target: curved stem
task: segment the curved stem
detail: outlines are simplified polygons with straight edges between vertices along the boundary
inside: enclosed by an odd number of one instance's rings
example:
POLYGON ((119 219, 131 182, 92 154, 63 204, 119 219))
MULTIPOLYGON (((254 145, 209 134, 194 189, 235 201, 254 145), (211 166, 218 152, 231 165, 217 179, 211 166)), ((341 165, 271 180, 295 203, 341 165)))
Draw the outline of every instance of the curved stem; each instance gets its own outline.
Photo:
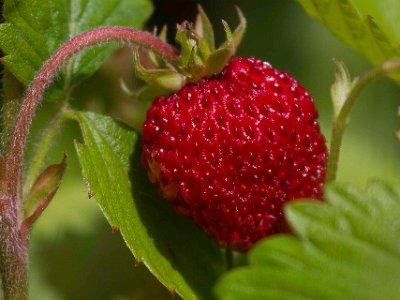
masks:
POLYGON ((344 132, 349 121, 349 119, 352 109, 357 98, 361 92, 370 82, 379 77, 384 75, 388 75, 393 72, 400 69, 400 59, 394 59, 385 62, 366 73, 356 78, 353 83, 351 90, 348 93, 344 103, 336 119, 334 120, 331 135, 331 139, 329 159, 328 163, 327 178, 327 182, 333 181, 336 179, 338 164, 340 153, 340 149, 344 132))
POLYGON ((20 185, 22 173, 22 167, 23 153, 26 140, 33 117, 37 107, 41 100, 46 89, 57 72, 63 65, 67 61, 78 52, 90 46, 111 41, 126 42, 141 46, 150 49, 167 60, 173 62, 178 58, 178 54, 175 48, 164 42, 158 38, 146 32, 139 31, 131 28, 119 27, 102 27, 85 32, 73 38, 58 49, 38 72, 28 89, 25 96, 20 113, 17 118, 10 149, 6 161, 8 188, 8 192, 12 197, 15 202, 20 196, 20 185))
POLYGON ((5 165, 6 169, 4 185, 0 191, 0 268, 5 299, 27 299, 28 295, 27 276, 27 254, 29 235, 21 236, 20 226, 23 218, 22 203, 22 170, 24 150, 27 137, 35 112, 47 88, 58 71, 70 58, 80 51, 90 46, 112 41, 124 42, 144 47, 151 50, 171 63, 175 62, 178 58, 178 52, 175 48, 156 37, 148 33, 125 27, 102 27, 85 32, 73 38, 61 46, 40 69, 27 90, 17 117, 5 165))

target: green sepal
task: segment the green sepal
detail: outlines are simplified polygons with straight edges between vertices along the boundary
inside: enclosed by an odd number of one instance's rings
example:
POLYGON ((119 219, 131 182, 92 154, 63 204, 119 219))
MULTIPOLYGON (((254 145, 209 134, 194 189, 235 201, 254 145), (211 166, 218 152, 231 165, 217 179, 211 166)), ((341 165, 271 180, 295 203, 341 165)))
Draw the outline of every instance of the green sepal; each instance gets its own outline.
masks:
POLYGON ((198 42, 199 55, 204 62, 210 54, 215 51, 215 40, 214 33, 211 22, 204 11, 200 5, 198 5, 199 14, 197 15, 194 31, 199 37, 198 42))
POLYGON ((177 26, 176 41, 180 44, 181 48, 181 55, 178 64, 181 66, 185 66, 190 63, 194 56, 197 51, 198 43, 198 39, 195 34, 192 27, 191 23, 185 22, 177 26))
POLYGON ((179 71, 186 77, 187 81, 194 82, 198 81, 200 78, 204 77, 204 64, 200 57, 198 55, 198 50, 197 46, 194 46, 188 58, 187 62, 184 66, 179 68, 179 71))
MULTIPOLYGON (((234 44, 233 39, 232 32, 228 24, 225 20, 222 20, 222 22, 226 36, 226 45, 233 48, 234 50, 234 44)), ((224 46, 223 44, 222 46, 224 46)))
MULTIPOLYGON (((233 32, 224 20, 223 23, 226 35, 226 40, 219 48, 215 49, 214 32, 210 21, 201 6, 198 6, 199 13, 195 25, 186 21, 178 25, 175 40, 180 46, 181 53, 179 58, 173 65, 165 64, 162 67, 153 53, 149 53, 149 60, 154 64, 155 69, 148 70, 143 68, 140 64, 137 56, 135 53, 135 66, 139 77, 150 84, 164 88, 170 91, 174 91, 178 89, 186 82, 197 82, 199 79, 212 76, 221 72, 235 53, 243 37, 246 27, 246 20, 238 7, 237 9, 239 20, 239 24, 233 32)), ((160 38, 165 39, 166 30, 160 32, 160 38)))
POLYGON ((246 18, 245 18, 243 13, 237 5, 236 7, 237 12, 239 19, 239 24, 236 28, 232 35, 234 46, 236 51, 242 40, 245 32, 246 31, 247 23, 246 18))
POLYGON ((231 58, 235 52, 235 45, 232 33, 230 28, 228 24, 223 19, 222 21, 226 36, 226 41, 216 50, 209 55, 206 60, 205 65, 205 69, 204 76, 208 77, 218 73, 226 66, 231 58))
POLYGON ((205 40, 208 47, 208 48, 211 52, 215 50, 215 40, 214 31, 211 23, 208 17, 205 12, 201 6, 202 5, 197 5, 199 13, 197 17, 195 26, 195 30, 199 35, 199 36, 205 40))
POLYGON ((241 11, 237 6, 237 10, 240 22, 233 34, 227 22, 222 21, 224 28, 226 36, 226 42, 224 43, 216 50, 209 55, 205 63, 206 71, 204 76, 211 76, 220 72, 229 61, 236 51, 243 37, 246 27, 246 21, 241 11))
POLYGON ((229 47, 222 47, 213 52, 207 59, 206 64, 205 62, 206 70, 206 76, 211 76, 220 72, 227 64, 231 58, 232 56, 232 49, 229 47))
MULTIPOLYGON (((195 49, 192 53, 192 57, 186 60, 187 63, 193 64, 197 67, 190 66, 181 68, 191 74, 190 81, 195 81, 202 77, 208 77, 219 73, 227 65, 231 58, 235 53, 243 37, 246 27, 246 21, 241 11, 237 6, 237 11, 239 19, 239 24, 236 28, 233 33, 226 21, 222 21, 226 36, 226 40, 219 48, 215 50, 214 33, 208 18, 200 6, 199 8, 199 14, 195 28, 197 31, 193 36, 197 37, 197 46, 199 50, 195 49), (196 61, 199 56, 200 53, 200 58, 196 61)), ((186 37, 188 34, 186 31, 186 37)))
POLYGON ((226 41, 216 50, 228 49, 231 51, 231 55, 233 56, 237 49, 243 37, 246 27, 247 22, 246 21, 241 10, 237 7, 236 7, 239 19, 239 24, 233 33, 232 32, 227 22, 223 20, 222 19, 222 24, 223 24, 226 37, 226 41))
MULTIPOLYGON (((166 68, 167 63, 160 57, 153 52, 153 51, 150 50, 146 52, 146 53, 149 59, 155 68, 166 68)), ((167 42, 167 27, 165 24, 158 35, 158 36, 162 41, 167 42)), ((155 35, 157 35, 157 27, 155 27, 153 33, 155 35)))
POLYGON ((155 85, 163 88, 170 91, 175 91, 181 88, 185 82, 185 78, 174 70, 166 69, 146 69, 141 65, 138 52, 134 51, 133 59, 136 73, 139 78, 151 85, 155 85))
POLYGON ((348 69, 343 62, 338 60, 334 59, 334 62, 337 66, 335 77, 335 81, 331 87, 331 96, 333 104, 334 114, 334 118, 336 119, 340 113, 343 106, 347 98, 349 91, 352 89, 353 83, 348 69))
POLYGON ((198 46, 197 45, 198 51, 198 55, 201 59, 202 62, 206 60, 207 58, 212 52, 208 43, 205 39, 199 39, 198 46))

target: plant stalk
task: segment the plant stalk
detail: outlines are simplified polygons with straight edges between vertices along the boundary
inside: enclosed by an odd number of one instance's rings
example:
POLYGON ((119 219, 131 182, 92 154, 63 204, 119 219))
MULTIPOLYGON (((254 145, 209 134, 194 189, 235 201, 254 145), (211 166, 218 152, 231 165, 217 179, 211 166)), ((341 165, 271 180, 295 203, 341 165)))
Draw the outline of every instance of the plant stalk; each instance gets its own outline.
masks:
POLYGON ((392 59, 394 60, 389 60, 378 66, 372 69, 366 73, 354 79, 352 88, 348 93, 344 103, 336 119, 334 120, 331 135, 331 140, 328 165, 327 174, 327 182, 331 182, 336 180, 340 150, 344 133, 345 130, 349 122, 351 112, 357 98, 361 92, 369 83, 375 79, 385 75, 389 75, 395 71, 400 70, 400 59, 392 59))
MULTIPOLYGON (((7 300, 23 300, 28 299, 28 284, 27 263, 29 236, 28 234, 24 239, 20 236, 19 227, 15 227, 16 221, 15 214, 9 214, 4 212, 4 210, 11 210, 10 208, 2 207, 2 212, 0 220, 0 237, 1 241, 0 246, 0 268, 4 299, 7 300)), ((5 204, 3 200, 1 204, 5 204)))
POLYGON ((9 153, 7 157, 6 163, 8 182, 8 192, 11 196, 14 203, 20 198, 23 154, 26 140, 35 111, 42 98, 45 91, 60 68, 71 58, 80 51, 88 47, 99 44, 113 41, 130 43, 150 49, 170 62, 174 62, 178 57, 176 49, 155 36, 148 33, 125 27, 103 27, 90 30, 75 37, 61 46, 40 69, 27 90, 22 106, 17 118, 9 153))
POLYGON ((23 221, 23 197, 22 186, 24 149, 34 114, 47 88, 56 74, 64 64, 78 52, 88 47, 112 41, 129 43, 149 49, 161 56, 166 60, 173 63, 178 59, 179 55, 175 48, 151 34, 126 27, 101 27, 83 33, 73 38, 61 46, 44 64, 38 72, 27 90, 17 117, 5 164, 5 176, 1 183, 0 200, 0 268, 5 300, 22 300, 28 298, 27 257, 29 234, 21 235, 21 225, 23 221))

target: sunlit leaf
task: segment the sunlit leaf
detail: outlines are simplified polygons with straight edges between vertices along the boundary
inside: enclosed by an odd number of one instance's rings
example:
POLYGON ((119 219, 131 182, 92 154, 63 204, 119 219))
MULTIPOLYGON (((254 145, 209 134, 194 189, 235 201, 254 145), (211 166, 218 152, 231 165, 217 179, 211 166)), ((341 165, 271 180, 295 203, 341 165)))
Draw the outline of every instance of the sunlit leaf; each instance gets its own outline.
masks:
POLYGON ((333 186, 328 189, 325 203, 310 201, 298 201, 288 204, 286 214, 291 225, 295 232, 294 236, 284 235, 268 238, 256 245, 249 255, 249 266, 235 270, 222 277, 217 286, 216 291, 220 299, 372 299, 398 299, 400 295, 400 288, 398 281, 400 274, 400 222, 398 217, 400 213, 400 188, 379 182, 375 182, 370 185, 368 193, 363 193, 347 186, 333 186))
MULTIPOLYGON (((308 14, 318 20, 337 37, 354 48, 368 59, 372 63, 376 65, 381 63, 389 59, 400 56, 400 49, 398 46, 400 43, 400 2, 396 0, 297 0, 303 7, 308 14)), ((400 75, 395 75, 396 80, 400 82, 400 75)))

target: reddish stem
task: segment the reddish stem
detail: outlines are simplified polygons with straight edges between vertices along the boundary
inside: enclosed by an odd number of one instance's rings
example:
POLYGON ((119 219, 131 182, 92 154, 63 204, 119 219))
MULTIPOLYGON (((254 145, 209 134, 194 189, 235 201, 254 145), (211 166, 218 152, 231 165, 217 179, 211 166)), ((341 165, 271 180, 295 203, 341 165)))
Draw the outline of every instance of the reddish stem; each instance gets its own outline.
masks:
POLYGON ((29 223, 37 217, 48 203, 45 199, 35 212, 20 229, 23 215, 22 206, 22 171, 24 150, 27 137, 35 112, 47 88, 58 71, 70 58, 80 51, 90 46, 112 41, 124 42, 144 47, 151 50, 173 64, 178 58, 178 50, 153 35, 130 28, 120 27, 102 27, 85 32, 73 38, 61 46, 40 69, 27 90, 19 113, 17 117, 13 134, 5 164, 5 177, 3 182, 5 186, 0 192, 0 269, 2 277, 2 281, 6 299, 27 299, 27 253, 29 238, 26 227, 29 227, 29 223))
MULTIPOLYGON (((27 91, 21 109, 17 118, 9 152, 6 160, 7 171, 8 193, 11 197, 13 202, 19 202, 21 186, 23 153, 26 140, 33 117, 37 107, 41 100, 46 89, 57 72, 63 65, 67 61, 74 55, 81 50, 90 46, 106 42, 114 41, 130 43, 150 49, 167 60, 173 62, 178 58, 178 53, 176 49, 170 45, 162 41, 157 37, 146 32, 139 31, 131 28, 119 27, 102 27, 85 32, 73 38, 58 49, 42 67, 38 72, 27 91)), ((16 203, 18 211, 20 203, 16 203)))

